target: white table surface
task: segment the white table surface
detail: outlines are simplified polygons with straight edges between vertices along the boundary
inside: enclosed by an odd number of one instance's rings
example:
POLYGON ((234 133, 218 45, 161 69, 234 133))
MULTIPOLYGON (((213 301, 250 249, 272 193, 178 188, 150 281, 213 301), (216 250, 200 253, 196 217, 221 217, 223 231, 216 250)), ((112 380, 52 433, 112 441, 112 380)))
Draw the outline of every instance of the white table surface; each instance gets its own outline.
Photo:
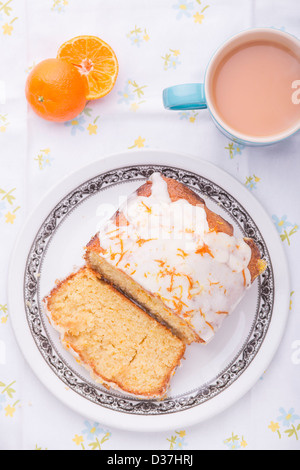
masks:
POLYGON ((299 207, 300 133, 277 145, 262 148, 244 148, 232 143, 215 128, 206 111, 181 113, 164 111, 161 100, 162 89, 173 84, 202 81, 205 69, 212 52, 228 37, 248 27, 274 27, 300 36, 300 12, 298 0, 126 0, 0 0, 0 289, 0 449, 97 450, 96 437, 102 449, 118 450, 127 449, 214 449, 219 450, 300 449, 300 372, 299 261, 300 211, 299 207), (51 395, 32 372, 22 355, 16 342, 7 305, 7 272, 11 253, 17 236, 27 216, 47 191, 69 173, 95 160, 131 148, 151 148, 186 153, 203 158, 219 166, 243 183, 261 203, 276 225, 288 260, 291 278, 291 298, 288 324, 280 346, 271 364, 259 381, 241 400, 214 418, 187 429, 178 428, 162 433, 134 433, 105 428, 72 411, 51 395), (118 56, 120 71, 114 90, 104 99, 88 103, 86 111, 73 123, 54 124, 41 120, 28 108, 24 95, 24 85, 30 69, 41 60, 54 56, 63 41, 82 34, 97 35, 110 44, 118 56))

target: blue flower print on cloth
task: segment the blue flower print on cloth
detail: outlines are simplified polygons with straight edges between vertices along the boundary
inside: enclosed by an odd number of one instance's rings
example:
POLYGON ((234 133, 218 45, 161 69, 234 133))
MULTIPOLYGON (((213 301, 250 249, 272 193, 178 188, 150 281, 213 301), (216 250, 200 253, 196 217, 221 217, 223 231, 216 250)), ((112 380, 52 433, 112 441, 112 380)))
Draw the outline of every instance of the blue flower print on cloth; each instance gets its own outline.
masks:
POLYGON ((72 120, 65 123, 65 126, 71 127, 71 135, 73 136, 77 134, 79 132, 83 132, 85 129, 86 128, 82 125, 86 122, 84 117, 85 116, 81 115, 80 116, 72 120))
POLYGON ((178 11, 176 18, 179 19, 180 19, 185 16, 186 17, 191 17, 192 13, 193 9, 194 11, 194 6, 193 2, 186 0, 178 0, 177 4, 173 5, 173 8, 178 11))
POLYGON ((292 408, 286 412, 285 409, 281 408, 279 410, 281 414, 280 415, 277 419, 281 422, 284 427, 288 427, 296 421, 298 421, 300 418, 294 411, 294 408, 292 408))

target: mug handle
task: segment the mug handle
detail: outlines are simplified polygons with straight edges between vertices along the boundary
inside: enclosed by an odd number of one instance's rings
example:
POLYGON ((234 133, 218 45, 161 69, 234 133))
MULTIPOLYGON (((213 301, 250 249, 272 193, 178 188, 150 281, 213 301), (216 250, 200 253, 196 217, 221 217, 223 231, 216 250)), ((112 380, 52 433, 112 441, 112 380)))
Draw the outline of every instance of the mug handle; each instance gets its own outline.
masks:
POLYGON ((204 84, 200 83, 193 83, 191 84, 186 84, 178 85, 167 88, 163 90, 163 103, 165 108, 171 110, 185 110, 202 109, 206 109, 207 105, 204 88, 204 84))

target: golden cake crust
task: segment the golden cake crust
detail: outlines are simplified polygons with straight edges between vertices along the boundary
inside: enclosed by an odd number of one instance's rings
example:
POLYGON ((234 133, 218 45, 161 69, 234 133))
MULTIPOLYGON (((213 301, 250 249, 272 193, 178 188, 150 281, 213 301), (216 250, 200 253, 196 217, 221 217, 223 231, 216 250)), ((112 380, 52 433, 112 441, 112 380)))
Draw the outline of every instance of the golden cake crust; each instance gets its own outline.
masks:
MULTIPOLYGON (((233 226, 225 220, 220 216, 208 209, 204 200, 192 190, 183 184, 173 179, 162 176, 165 181, 166 181, 169 195, 172 202, 176 202, 177 200, 184 199, 190 204, 194 206, 199 205, 203 206, 205 210, 209 227, 212 230, 219 232, 223 232, 229 235, 233 235, 233 226)), ((149 197, 151 194, 151 190, 152 182, 148 180, 145 184, 140 187, 137 191, 137 195, 140 196, 149 197)))

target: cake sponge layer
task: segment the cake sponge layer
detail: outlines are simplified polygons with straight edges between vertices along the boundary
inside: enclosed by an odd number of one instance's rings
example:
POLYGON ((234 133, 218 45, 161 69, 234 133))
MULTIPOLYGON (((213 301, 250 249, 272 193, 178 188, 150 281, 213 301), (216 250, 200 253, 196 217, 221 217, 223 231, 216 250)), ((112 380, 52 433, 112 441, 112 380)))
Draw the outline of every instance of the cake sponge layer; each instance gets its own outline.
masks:
POLYGON ((166 392, 171 378, 185 351, 184 343, 163 326, 114 288, 99 278, 97 274, 91 269, 84 267, 60 283, 45 300, 47 309, 51 322, 62 335, 62 341, 65 347, 75 352, 80 362, 90 370, 94 379, 129 393, 144 397, 160 397, 166 392))

